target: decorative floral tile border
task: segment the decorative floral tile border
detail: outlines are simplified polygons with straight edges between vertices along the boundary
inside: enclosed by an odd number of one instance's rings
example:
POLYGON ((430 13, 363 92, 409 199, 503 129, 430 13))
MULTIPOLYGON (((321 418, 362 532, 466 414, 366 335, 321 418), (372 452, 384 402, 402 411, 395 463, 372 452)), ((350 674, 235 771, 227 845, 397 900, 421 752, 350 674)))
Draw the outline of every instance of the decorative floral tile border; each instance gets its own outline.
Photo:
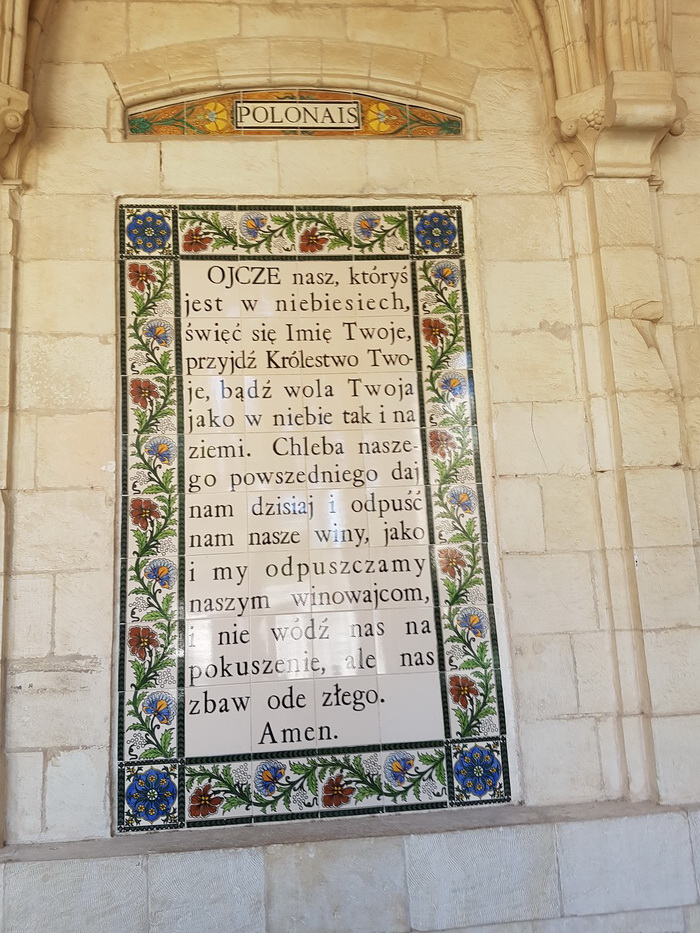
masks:
POLYGON ((254 136, 393 137, 413 138, 460 137, 464 135, 462 117, 455 113, 355 92, 301 88, 251 89, 167 104, 156 108, 134 109, 129 112, 127 120, 128 134, 134 136, 254 136), (253 110, 260 115, 260 127, 250 127, 248 121, 241 120, 241 109, 244 104, 247 114, 253 110), (344 121, 334 111, 340 111, 343 105, 354 105, 357 119, 344 121), (275 117, 300 116, 299 120, 280 120, 280 127, 274 126, 275 117), (312 116, 311 122, 303 120, 306 113, 312 116))
POLYGON ((118 829, 128 831, 457 806, 510 800, 500 669, 486 546, 487 535, 478 453, 460 211, 457 206, 305 207, 171 204, 121 206, 119 214, 122 374, 121 638, 118 769, 118 829), (235 260, 253 254, 290 259, 406 258, 411 269, 421 402, 424 473, 429 506, 434 600, 440 615, 439 644, 445 729, 444 742, 299 751, 291 755, 190 759, 184 757, 184 703, 185 599, 183 450, 184 408, 181 396, 179 289, 179 257, 222 256, 235 260))

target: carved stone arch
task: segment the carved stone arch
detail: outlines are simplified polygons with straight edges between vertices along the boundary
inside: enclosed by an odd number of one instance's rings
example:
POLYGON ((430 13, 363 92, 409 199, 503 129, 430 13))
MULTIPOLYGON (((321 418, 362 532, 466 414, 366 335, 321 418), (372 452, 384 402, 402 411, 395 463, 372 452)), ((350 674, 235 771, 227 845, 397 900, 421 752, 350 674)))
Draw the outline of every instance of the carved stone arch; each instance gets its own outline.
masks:
POLYGON ((207 41, 180 44, 168 47, 167 68, 160 48, 108 63, 107 67, 118 94, 120 106, 127 109, 137 105, 158 104, 179 96, 216 93, 238 89, 293 86, 364 90, 453 109, 464 114, 467 138, 477 135, 475 108, 468 102, 480 69, 459 61, 391 46, 331 40, 257 39, 228 39, 215 45, 207 41))

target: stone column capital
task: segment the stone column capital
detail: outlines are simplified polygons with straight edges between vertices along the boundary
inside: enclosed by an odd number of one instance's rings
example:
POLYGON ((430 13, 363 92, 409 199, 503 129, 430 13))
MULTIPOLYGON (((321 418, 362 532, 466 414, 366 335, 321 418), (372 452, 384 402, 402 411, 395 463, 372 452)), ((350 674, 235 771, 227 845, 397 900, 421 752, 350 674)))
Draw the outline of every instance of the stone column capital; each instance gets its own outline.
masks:
POLYGON ((556 114, 560 124, 563 153, 569 180, 579 180, 587 175, 602 177, 628 177, 649 178, 653 173, 652 158, 659 144, 667 134, 678 135, 684 131, 683 119, 687 113, 687 104, 676 94, 673 75, 666 71, 612 71, 604 83, 557 100, 556 114))
MULTIPOLYGON (((0 166, 5 161, 12 145, 21 131, 24 127, 29 105, 29 98, 27 93, 5 84, 0 84, 0 166)), ((0 176, 4 177, 5 173, 0 170, 0 176)))

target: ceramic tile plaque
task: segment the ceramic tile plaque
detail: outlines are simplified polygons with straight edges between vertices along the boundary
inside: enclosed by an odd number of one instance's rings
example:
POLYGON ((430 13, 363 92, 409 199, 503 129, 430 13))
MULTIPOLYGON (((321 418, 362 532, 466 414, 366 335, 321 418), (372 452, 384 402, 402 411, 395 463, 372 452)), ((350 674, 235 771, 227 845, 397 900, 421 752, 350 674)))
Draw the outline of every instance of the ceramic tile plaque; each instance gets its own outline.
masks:
POLYGON ((122 459, 118 827, 130 831, 461 806, 509 800, 500 674, 489 574, 469 338, 460 208, 456 206, 270 206, 148 203, 123 205, 119 212, 123 455, 122 459))
POLYGON ((314 88, 286 87, 238 90, 209 97, 171 102, 154 107, 131 109, 127 119, 127 132, 132 136, 185 136, 195 137, 292 136, 416 138, 463 137, 463 117, 456 113, 359 92, 314 88))

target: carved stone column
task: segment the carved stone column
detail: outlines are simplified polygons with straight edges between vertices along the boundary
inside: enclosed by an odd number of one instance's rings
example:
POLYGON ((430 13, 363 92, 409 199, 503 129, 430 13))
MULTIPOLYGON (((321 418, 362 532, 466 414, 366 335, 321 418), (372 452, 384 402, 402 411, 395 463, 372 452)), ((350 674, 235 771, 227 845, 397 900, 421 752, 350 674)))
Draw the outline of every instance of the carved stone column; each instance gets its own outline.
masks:
POLYGON ((580 313, 580 335, 590 432, 589 439, 594 456, 606 566, 599 568, 607 600, 610 643, 616 659, 619 724, 617 738, 623 790, 631 799, 668 798, 655 747, 660 735, 654 721, 659 695, 654 673, 659 663, 658 631, 663 627, 663 607, 680 574, 695 575, 691 515, 682 462, 678 374, 657 239, 655 213, 656 184, 655 151, 667 135, 681 134, 687 108, 676 92, 668 41, 669 11, 665 0, 649 0, 633 5, 614 0, 589 5, 573 0, 537 0, 548 40, 556 97, 550 123, 562 171, 571 231, 571 249, 580 313))

